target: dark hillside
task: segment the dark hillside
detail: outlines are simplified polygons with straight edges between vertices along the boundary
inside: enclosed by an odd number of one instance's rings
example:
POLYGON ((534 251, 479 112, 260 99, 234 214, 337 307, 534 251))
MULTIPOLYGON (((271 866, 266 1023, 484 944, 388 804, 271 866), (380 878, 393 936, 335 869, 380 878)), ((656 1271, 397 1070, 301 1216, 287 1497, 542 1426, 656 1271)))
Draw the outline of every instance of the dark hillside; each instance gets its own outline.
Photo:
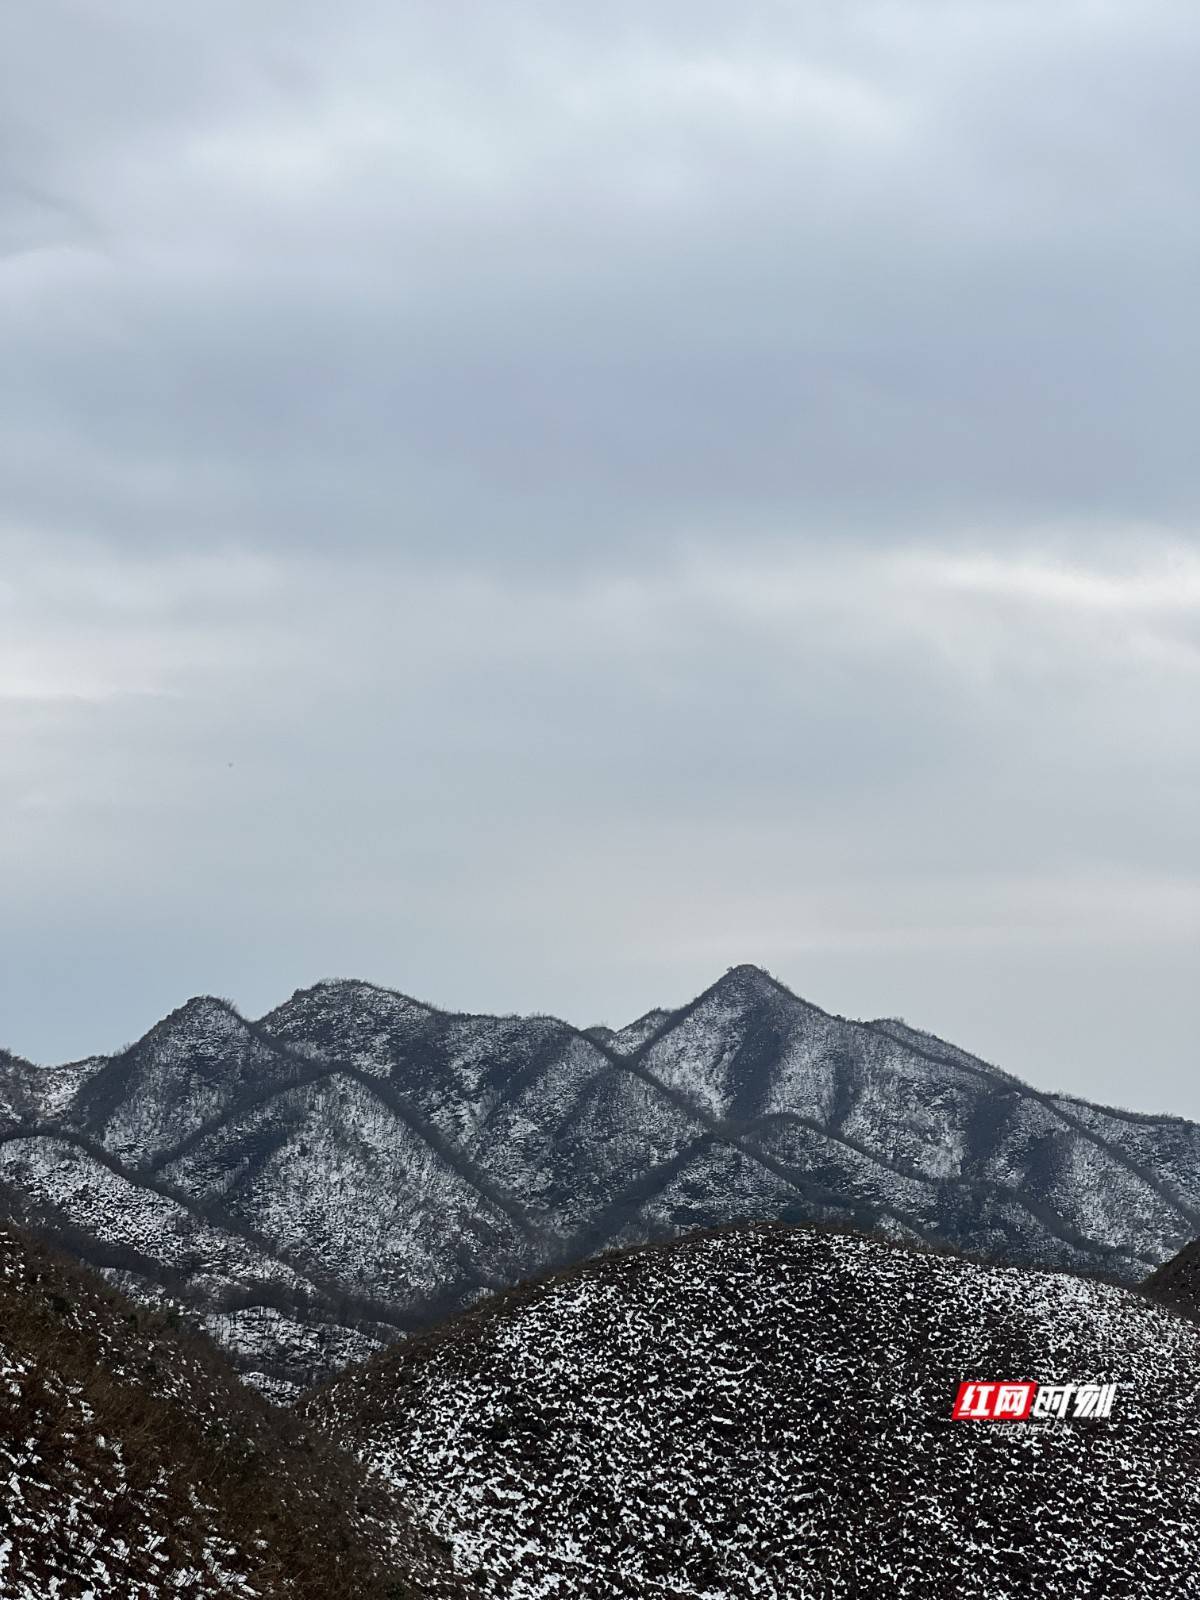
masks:
POLYGON ((1160 1303, 1174 1308, 1194 1319, 1200 1320, 1200 1238, 1193 1241, 1148 1277, 1141 1286, 1144 1294, 1160 1303))
POLYGON ((360 1469, 299 1420, 274 1409, 235 1378, 207 1340, 140 1306, 13 1228, 0 1228, 0 1594, 3 1600, 155 1600, 164 1595, 265 1600, 401 1600, 466 1594, 448 1575, 436 1548, 415 1531, 391 1495, 367 1487, 360 1469))

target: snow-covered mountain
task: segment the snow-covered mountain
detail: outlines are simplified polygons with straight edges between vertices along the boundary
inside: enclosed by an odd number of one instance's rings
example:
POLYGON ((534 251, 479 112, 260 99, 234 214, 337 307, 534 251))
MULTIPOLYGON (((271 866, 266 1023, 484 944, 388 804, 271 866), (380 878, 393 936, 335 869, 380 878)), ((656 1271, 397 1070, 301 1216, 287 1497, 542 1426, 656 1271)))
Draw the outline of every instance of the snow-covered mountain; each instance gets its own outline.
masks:
POLYGON ((799 999, 758 968, 736 967, 684 1008, 653 1012, 622 1030, 578 1029, 556 1019, 454 1015, 362 982, 329 982, 303 992, 255 1023, 215 998, 191 1000, 123 1053, 50 1070, 0 1057, 0 1182, 20 1216, 139 1294, 171 1295, 196 1309, 211 1333, 264 1389, 280 1396, 487 1292, 607 1248, 736 1220, 835 1221, 1016 1262, 1096 1272, 1134 1283, 1200 1231, 1200 1126, 1176 1118, 1134 1115, 1035 1090, 959 1049, 896 1021, 848 1022, 799 999))
POLYGON ((499 1297, 430 1333, 403 1343, 305 1400, 301 1413, 355 1447, 450 1547, 456 1567, 496 1600, 647 1600, 893 1600, 899 1596, 992 1600, 1096 1596, 1172 1600, 1195 1596, 1200 1565, 1200 1327, 1120 1287, 1061 1274, 992 1267, 832 1231, 759 1225, 612 1255, 499 1297), (986 1422, 950 1420, 959 1382, 979 1379, 1116 1385, 1110 1418, 986 1422))
POLYGON ((417 1526, 401 1504, 315 1429, 271 1407, 237 1380, 208 1342, 173 1326, 167 1315, 138 1306, 99 1279, 10 1228, 0 1228, 0 1597, 7 1600, 160 1600, 167 1595, 199 1600, 454 1600, 474 1592, 452 1574, 441 1547, 417 1526))

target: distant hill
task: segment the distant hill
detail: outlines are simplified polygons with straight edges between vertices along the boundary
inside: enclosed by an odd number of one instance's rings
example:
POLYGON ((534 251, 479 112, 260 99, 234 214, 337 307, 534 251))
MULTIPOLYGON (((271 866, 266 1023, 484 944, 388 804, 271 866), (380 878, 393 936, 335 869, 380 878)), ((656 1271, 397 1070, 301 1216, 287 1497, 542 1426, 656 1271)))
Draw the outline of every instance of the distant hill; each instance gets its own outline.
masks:
POLYGON ((1050 1273, 986 1266, 839 1232, 766 1226, 734 1229, 602 1258, 500 1296, 426 1335, 401 1344, 304 1400, 301 1414, 355 1446, 450 1544, 456 1566, 494 1600, 718 1600, 894 1600, 897 1596, 1027 1600, 1037 1597, 1188 1600, 1200 1573, 1200 1327, 1110 1284, 1050 1273), (1117 1384, 1111 1418, 990 1423, 950 1420, 959 1380, 994 1378, 1117 1384))
POLYGON ((1036 1090, 959 1049, 897 1021, 849 1022, 800 999, 757 967, 734 967, 688 1006, 651 1012, 623 1029, 578 1029, 556 1019, 455 1015, 362 982, 322 982, 253 1023, 220 999, 193 999, 121 1054, 51 1069, 0 1058, 0 1184, 12 1213, 136 1293, 193 1307, 244 1373, 277 1398, 522 1277, 614 1247, 738 1220, 831 1221, 1016 1262, 1098 1273, 1134 1284, 1200 1232, 1200 1126, 1174 1117, 1139 1116, 1036 1090))
POLYGON ((414 1600, 418 1597, 466 1597, 470 1591, 451 1576, 437 1547, 415 1529, 393 1496, 367 1486, 358 1465, 326 1444, 315 1429, 273 1409, 235 1378, 207 1341, 181 1330, 20 1233, 0 1227, 0 1595, 5 1600, 156 1600, 175 1594, 201 1600, 414 1600))

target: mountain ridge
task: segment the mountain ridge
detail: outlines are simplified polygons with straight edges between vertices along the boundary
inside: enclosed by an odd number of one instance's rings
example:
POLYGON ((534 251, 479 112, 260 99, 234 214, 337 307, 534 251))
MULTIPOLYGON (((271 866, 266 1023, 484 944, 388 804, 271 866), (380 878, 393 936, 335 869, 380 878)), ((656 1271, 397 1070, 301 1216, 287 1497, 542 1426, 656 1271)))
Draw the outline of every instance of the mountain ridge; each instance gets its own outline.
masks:
POLYGON ((1144 1118, 1041 1091, 947 1042, 893 1019, 862 1023, 822 1010, 758 967, 732 967, 683 1007, 653 1009, 620 1030, 582 1029, 555 1017, 449 1012, 383 986, 352 979, 323 979, 253 1020, 219 997, 192 997, 119 1054, 53 1068, 0 1064, 0 1184, 25 1222, 66 1240, 137 1292, 179 1295, 268 1391, 286 1394, 319 1373, 510 1281, 607 1247, 736 1220, 839 1221, 978 1253, 1138 1280, 1200 1230, 1200 1128, 1182 1118, 1144 1118))
MULTIPOLYGON (((399 1000, 431 1016, 485 1022, 549 1021, 608 1050, 612 1043, 597 1041, 596 1034, 617 1037, 651 1017, 661 1018, 659 1028, 679 1020, 739 973, 755 974, 792 1002, 834 1022, 887 1034, 897 1027, 907 1036, 925 1039, 971 1064, 1008 1080, 1026 1092, 1052 1101, 1090 1105, 1111 1116, 1145 1122, 1194 1125, 1193 1119, 1172 1111, 1148 1112, 1105 1102, 1092 1102, 1070 1091, 1040 1088, 994 1062, 964 1050, 929 1029, 920 1028, 899 1017, 854 1018, 825 1008, 795 991, 768 970, 750 962, 731 966, 695 997, 674 1008, 652 1007, 629 1023, 615 1029, 605 1024, 579 1025, 554 1012, 462 1011, 421 999, 403 990, 366 979, 339 977, 322 978, 295 990, 289 998, 258 1017, 248 1016, 230 997, 204 992, 189 997, 128 1044, 106 1056, 90 1055, 59 1062, 40 1062, 0 1046, 0 1068, 27 1068, 39 1074, 64 1072, 118 1059, 194 1008, 215 1006, 248 1029, 266 1029, 270 1019, 298 1000, 326 991, 340 992, 362 990, 399 1000)), ((632 1052, 615 1052, 625 1060, 643 1050, 653 1039, 640 1041, 632 1052)))

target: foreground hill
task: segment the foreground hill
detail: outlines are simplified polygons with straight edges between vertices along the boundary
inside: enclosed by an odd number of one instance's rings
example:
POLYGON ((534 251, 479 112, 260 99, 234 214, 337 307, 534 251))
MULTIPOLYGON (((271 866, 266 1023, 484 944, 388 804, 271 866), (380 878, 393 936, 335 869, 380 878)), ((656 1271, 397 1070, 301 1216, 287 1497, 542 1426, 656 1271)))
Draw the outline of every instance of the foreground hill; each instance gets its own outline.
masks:
POLYGON ((1037 1091, 962 1051, 895 1021, 856 1023, 821 1012, 754 967, 736 967, 684 1008, 654 1012, 623 1029, 578 1029, 553 1019, 453 1015, 365 983, 321 983, 254 1023, 213 998, 191 1001, 122 1053, 49 1070, 0 1056, 0 1184, 23 1219, 140 1294, 193 1306, 245 1373, 279 1398, 396 1337, 533 1273, 616 1246, 737 1220, 832 1221, 1017 1262, 1096 1272, 1134 1283, 1200 1231, 1200 1127, 1176 1118, 1136 1116, 1037 1091))
POLYGON ((303 1414, 353 1444, 451 1545, 456 1566, 496 1600, 689 1600, 818 1600, 945 1596, 984 1600, 1098 1596, 1178 1600, 1195 1595, 1200 1562, 1200 1328, 1117 1287, 1064 1275, 989 1267, 832 1231, 765 1227, 731 1230, 601 1259, 494 1299, 441 1329, 396 1347, 305 1400, 303 1414), (960 1379, 1116 1382, 1112 1419, 987 1423, 949 1420, 960 1379))
POLYGON ((274 1410, 234 1378, 206 1341, 183 1333, 17 1232, 0 1228, 0 1596, 7 1600, 158 1600, 168 1593, 203 1600, 398 1600, 466 1594, 427 1539, 413 1530, 393 1497, 366 1486, 358 1466, 325 1444, 315 1431, 274 1410))

